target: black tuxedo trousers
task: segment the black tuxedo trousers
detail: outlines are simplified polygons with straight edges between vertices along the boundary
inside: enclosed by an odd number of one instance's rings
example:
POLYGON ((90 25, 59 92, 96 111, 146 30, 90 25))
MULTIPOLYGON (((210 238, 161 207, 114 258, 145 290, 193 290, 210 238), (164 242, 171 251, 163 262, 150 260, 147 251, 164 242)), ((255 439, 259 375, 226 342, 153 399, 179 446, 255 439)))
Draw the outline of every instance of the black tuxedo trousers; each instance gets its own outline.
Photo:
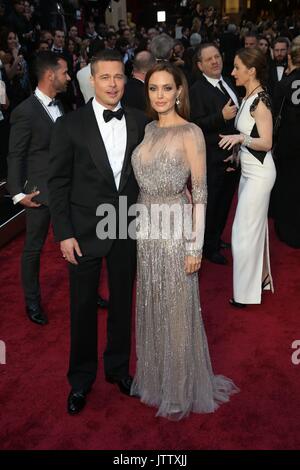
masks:
MULTIPOLYGON (((71 311, 71 346, 68 376, 69 382, 73 390, 88 390, 95 381, 98 367, 98 326, 97 293, 102 258, 85 256, 81 258, 77 257, 78 266, 69 264, 71 311)), ((131 343, 131 320, 133 283, 135 278, 136 264, 136 245, 134 241, 122 240, 115 240, 106 256, 109 290, 109 308, 107 320, 107 337, 104 355, 104 374, 120 380, 129 374, 129 363, 131 343)))

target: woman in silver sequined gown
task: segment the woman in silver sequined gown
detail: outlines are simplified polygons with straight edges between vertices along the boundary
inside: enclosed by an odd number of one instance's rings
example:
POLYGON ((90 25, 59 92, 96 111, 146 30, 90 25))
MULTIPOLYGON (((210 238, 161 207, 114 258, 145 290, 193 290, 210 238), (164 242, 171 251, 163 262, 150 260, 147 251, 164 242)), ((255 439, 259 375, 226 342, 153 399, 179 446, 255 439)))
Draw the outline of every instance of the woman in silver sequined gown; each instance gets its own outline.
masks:
POLYGON ((205 331, 201 316, 197 272, 200 267, 204 230, 206 196, 206 179, 205 144, 202 132, 196 125, 185 121, 188 101, 186 83, 180 71, 169 64, 157 64, 148 74, 145 84, 149 94, 147 98, 158 119, 147 125, 143 142, 137 147, 132 156, 132 164, 140 189, 139 202, 143 207, 137 220, 138 238, 138 253, 136 317, 137 369, 132 388, 132 394, 140 396, 142 402, 159 408, 156 415, 178 420, 192 412, 205 413, 212 412, 222 403, 228 401, 229 395, 238 391, 232 380, 220 375, 214 375, 211 364, 205 331), (184 219, 184 210, 188 205, 186 186, 190 176, 192 182, 193 218, 192 227, 196 236, 194 240, 187 240, 181 219, 184 219), (158 207, 162 209, 160 218, 154 215, 158 207), (180 94, 181 106, 177 103, 175 109, 175 100, 180 94), (168 210, 172 207, 174 211, 171 217, 168 210), (171 228, 168 234, 168 221, 171 228))

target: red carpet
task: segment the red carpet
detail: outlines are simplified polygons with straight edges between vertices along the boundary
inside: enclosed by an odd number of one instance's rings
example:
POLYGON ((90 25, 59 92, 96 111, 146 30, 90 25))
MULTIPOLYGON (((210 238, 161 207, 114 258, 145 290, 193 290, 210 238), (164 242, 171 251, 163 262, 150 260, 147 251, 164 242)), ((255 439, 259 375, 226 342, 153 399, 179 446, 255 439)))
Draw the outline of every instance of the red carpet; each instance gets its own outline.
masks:
MULTIPOLYGON (((212 415, 192 415, 187 419, 178 423, 155 417, 155 410, 145 406, 137 400, 120 394, 115 386, 104 383, 101 359, 98 377, 83 414, 70 418, 66 412, 66 400, 69 388, 65 375, 68 361, 69 337, 68 289, 66 266, 51 236, 46 245, 42 259, 43 304, 51 322, 44 328, 32 323, 25 317, 23 299, 20 284, 19 263, 23 237, 18 238, 0 252, 1 269, 0 274, 0 340, 5 341, 7 353, 6 365, 0 364, 0 449, 7 449, 251 449, 295 449, 300 447, 299 425, 300 421, 300 366, 291 364, 292 342, 300 338, 300 251, 290 249, 276 239, 271 225, 271 260, 276 294, 265 293, 262 305, 249 307, 245 310, 236 310, 228 305, 232 282, 232 267, 203 263, 200 286, 202 308, 215 372, 230 376, 242 390, 212 415)), ((104 347, 105 313, 99 311, 99 352, 101 356, 104 347)), ((104 279, 100 291, 107 295, 104 279)), ((132 357, 132 368, 134 372, 135 357, 132 357)))

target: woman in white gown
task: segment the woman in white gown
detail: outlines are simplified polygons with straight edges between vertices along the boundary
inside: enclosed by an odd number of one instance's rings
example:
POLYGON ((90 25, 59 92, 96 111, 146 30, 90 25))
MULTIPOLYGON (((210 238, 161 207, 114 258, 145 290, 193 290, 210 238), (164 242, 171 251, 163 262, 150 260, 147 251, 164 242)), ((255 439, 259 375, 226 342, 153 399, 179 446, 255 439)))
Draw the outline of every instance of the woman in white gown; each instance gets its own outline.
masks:
POLYGON ((271 150, 273 126, 270 100, 262 85, 267 66, 264 54, 259 49, 243 49, 236 54, 233 73, 237 86, 245 86, 246 94, 236 118, 235 125, 240 134, 234 135, 221 136, 220 147, 230 149, 239 143, 240 149, 241 177, 239 186, 238 203, 232 230, 233 276, 233 297, 229 302, 236 307, 243 307, 248 304, 260 304, 262 290, 267 289, 274 291, 270 267, 268 236, 268 222, 267 218, 270 194, 276 178, 276 172, 271 150))

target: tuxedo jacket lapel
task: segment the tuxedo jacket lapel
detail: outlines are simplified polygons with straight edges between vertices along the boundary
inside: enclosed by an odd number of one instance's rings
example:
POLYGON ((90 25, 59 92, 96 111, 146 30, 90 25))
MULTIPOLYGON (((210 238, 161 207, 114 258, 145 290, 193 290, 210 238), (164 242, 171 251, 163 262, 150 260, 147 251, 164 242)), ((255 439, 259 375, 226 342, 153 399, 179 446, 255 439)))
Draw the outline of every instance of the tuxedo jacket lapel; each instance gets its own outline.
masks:
POLYGON ((64 115, 65 114, 65 110, 63 104, 62 105, 61 101, 59 101, 58 107, 61 113, 61 115, 64 115))
POLYGON ((220 104, 220 102, 223 103, 224 101, 224 106, 228 100, 227 101, 227 96, 217 87, 213 86, 204 76, 202 78, 208 89, 218 101, 220 104))
POLYGON ((228 97, 226 93, 226 96, 225 93, 224 93, 219 89, 220 88, 216 86, 215 88, 214 86, 214 88, 216 92, 216 94, 217 92, 219 96, 222 97, 222 98, 225 103, 225 105, 228 101, 228 97))
POLYGON ((234 94, 236 97, 238 104, 240 105, 241 100, 238 94, 237 90, 234 85, 230 80, 229 78, 224 78, 223 76, 223 79, 234 94))
POLYGON ((54 122, 50 115, 47 112, 43 105, 35 95, 33 93, 32 98, 32 102, 34 109, 38 112, 39 116, 41 116, 42 119, 46 120, 47 124, 52 123, 50 124, 54 125, 54 122))
MULTIPOLYGON (((220 90, 218 86, 213 86, 204 76, 203 79, 205 82, 207 86, 216 97, 219 97, 219 102, 221 99, 224 104, 225 105, 228 101, 228 97, 220 90)), ((223 79, 230 88, 232 91, 236 96, 238 103, 239 101, 237 94, 229 80, 223 78, 223 79)))
POLYGON ((117 192, 113 172, 110 165, 105 146, 99 129, 92 105, 92 100, 91 100, 86 106, 85 115, 86 113, 86 118, 84 121, 84 128, 85 132, 86 140, 90 153, 91 157, 100 173, 102 174, 112 187, 113 186, 117 192))
POLYGON ((138 133, 137 124, 132 114, 128 110, 124 109, 125 113, 126 124, 127 132, 127 142, 125 154, 119 187, 119 192, 121 192, 125 185, 129 175, 132 169, 131 162, 131 155, 134 148, 138 141, 138 133))

